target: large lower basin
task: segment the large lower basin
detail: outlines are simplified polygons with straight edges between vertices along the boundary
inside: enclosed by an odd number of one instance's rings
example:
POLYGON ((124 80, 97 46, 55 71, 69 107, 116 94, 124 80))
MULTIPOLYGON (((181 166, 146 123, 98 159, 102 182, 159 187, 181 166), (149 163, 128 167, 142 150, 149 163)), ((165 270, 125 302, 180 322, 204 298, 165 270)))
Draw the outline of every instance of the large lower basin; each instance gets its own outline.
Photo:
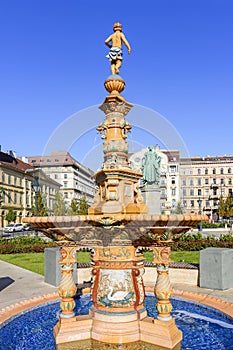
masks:
POLYGON ((178 239, 181 234, 187 232, 191 227, 195 227, 201 220, 206 220, 207 216, 197 215, 161 215, 139 214, 114 214, 108 215, 87 215, 65 216, 37 217, 27 217, 22 220, 31 224, 37 230, 41 231, 47 236, 55 241, 63 241, 78 242, 82 245, 120 244, 127 244, 127 242, 134 245, 148 245, 153 244, 159 241, 169 241, 178 239))
MULTIPOLYGON (((178 327, 183 333, 183 338, 181 350, 225 350, 233 350, 233 319, 230 317, 212 308, 178 298, 172 298, 173 310, 172 314, 178 327)), ((53 328, 58 319, 58 315, 60 311, 59 302, 50 302, 26 311, 14 317, 3 323, 0 327, 0 350, 43 350, 55 350, 55 344, 53 334, 53 328)), ((138 343, 123 345, 98 344, 90 341, 86 343, 84 342, 77 343, 63 344, 61 349, 72 350, 85 350, 108 349, 147 350, 151 349, 151 344, 146 344, 138 343)), ((76 300, 77 304, 75 310, 76 314, 87 314, 91 304, 90 295, 84 295, 76 300)), ((154 296, 148 294, 145 299, 145 304, 149 316, 156 317, 156 307, 155 309, 156 300, 154 296)))

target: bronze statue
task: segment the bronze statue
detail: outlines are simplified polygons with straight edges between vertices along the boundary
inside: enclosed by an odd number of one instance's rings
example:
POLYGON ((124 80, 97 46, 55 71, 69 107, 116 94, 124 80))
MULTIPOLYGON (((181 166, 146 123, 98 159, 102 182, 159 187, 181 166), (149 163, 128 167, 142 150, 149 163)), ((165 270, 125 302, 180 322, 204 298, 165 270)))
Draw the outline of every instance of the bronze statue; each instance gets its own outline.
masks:
POLYGON ((128 54, 130 54, 131 50, 130 46, 123 33, 122 32, 122 26, 119 22, 115 22, 113 27, 114 33, 108 37, 105 41, 105 43, 110 49, 109 53, 106 57, 108 58, 111 63, 111 71, 113 75, 115 74, 119 74, 119 69, 121 66, 123 57, 122 56, 122 42, 124 43, 128 50, 128 54), (112 44, 108 44, 111 40, 112 44))
POLYGON ((148 150, 144 155, 142 159, 142 166, 143 180, 144 184, 157 184, 159 183, 160 175, 160 169, 161 157, 154 151, 153 146, 148 146, 148 150))

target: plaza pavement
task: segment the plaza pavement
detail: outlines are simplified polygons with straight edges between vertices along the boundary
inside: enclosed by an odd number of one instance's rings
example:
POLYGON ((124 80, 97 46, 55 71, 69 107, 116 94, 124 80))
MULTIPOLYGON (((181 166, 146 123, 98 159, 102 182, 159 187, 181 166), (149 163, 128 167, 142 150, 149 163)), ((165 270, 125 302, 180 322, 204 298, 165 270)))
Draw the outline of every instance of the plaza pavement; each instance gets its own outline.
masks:
MULTIPOLYGON (((0 261, 0 310, 5 307, 34 297, 56 292, 58 288, 44 282, 44 276, 29 271, 5 262, 0 261)), ((176 290, 181 290, 194 293, 198 293, 223 300, 233 304, 233 288, 221 291, 221 290, 204 289, 191 284, 177 283, 173 283, 172 287, 176 290)))

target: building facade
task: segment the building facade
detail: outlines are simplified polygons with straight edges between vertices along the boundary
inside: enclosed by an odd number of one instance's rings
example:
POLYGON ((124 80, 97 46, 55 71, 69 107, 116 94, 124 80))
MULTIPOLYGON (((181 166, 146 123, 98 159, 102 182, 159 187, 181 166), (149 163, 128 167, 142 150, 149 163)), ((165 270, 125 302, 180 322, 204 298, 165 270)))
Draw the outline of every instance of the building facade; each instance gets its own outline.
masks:
POLYGON ((186 213, 201 213, 207 215, 210 220, 218 221, 219 215, 219 202, 221 195, 225 200, 229 193, 233 196, 233 158, 232 154, 227 156, 219 156, 215 157, 209 156, 203 157, 181 158, 180 163, 181 200, 186 213))
POLYGON ((71 204, 72 199, 76 199, 78 203, 81 197, 85 196, 88 204, 89 205, 93 204, 94 197, 95 191, 95 181, 93 176, 94 172, 80 163, 72 157, 69 153, 64 151, 65 152, 53 152, 48 156, 31 156, 27 157, 28 163, 33 167, 42 169, 44 173, 52 179, 60 183, 61 186, 60 191, 62 194, 67 206, 71 204))
POLYGON ((59 192, 60 184, 46 176, 42 171, 39 171, 32 166, 15 157, 13 152, 6 153, 4 152, 0 152, 0 179, 1 197, 0 220, 0 227, 5 227, 8 223, 5 218, 9 210, 12 209, 16 214, 16 223, 21 223, 23 217, 31 216, 32 210, 32 206, 35 205, 35 194, 32 185, 34 182, 36 177, 39 177, 41 189, 45 199, 47 207, 50 213, 52 213, 53 204, 55 199, 55 194, 57 190, 59 192))

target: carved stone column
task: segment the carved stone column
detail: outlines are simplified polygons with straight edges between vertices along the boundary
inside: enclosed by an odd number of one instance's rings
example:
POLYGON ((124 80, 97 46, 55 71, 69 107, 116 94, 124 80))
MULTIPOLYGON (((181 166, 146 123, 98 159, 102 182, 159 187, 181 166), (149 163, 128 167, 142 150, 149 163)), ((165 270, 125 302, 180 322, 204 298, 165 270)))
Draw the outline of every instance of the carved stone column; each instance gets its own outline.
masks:
POLYGON ((169 278, 169 270, 168 265, 172 263, 170 256, 170 247, 152 247, 154 254, 154 262, 157 266, 157 278, 154 291, 156 296, 158 300, 158 305, 157 303, 156 307, 158 311, 158 315, 157 318, 162 321, 168 321, 172 319, 170 313, 172 309, 172 304, 171 306, 170 299, 172 294, 172 290, 169 278))
POLYGON ((158 305, 157 303, 156 307, 158 311, 158 315, 157 318, 162 321, 168 321, 172 319, 170 313, 172 309, 172 306, 170 302, 170 298, 172 294, 172 291, 169 278, 169 273, 168 266, 162 266, 162 265, 157 267, 157 279, 155 287, 155 296, 156 296, 158 300, 158 305))
POLYGON ((76 263, 75 255, 75 251, 74 247, 62 247, 60 251, 61 256, 61 260, 58 261, 61 266, 62 277, 59 288, 58 287, 58 292, 62 299, 60 305, 62 312, 60 315, 61 318, 70 318, 75 316, 74 311, 75 306, 75 302, 73 298, 76 293, 76 286, 74 282, 73 275, 73 264, 76 263))

